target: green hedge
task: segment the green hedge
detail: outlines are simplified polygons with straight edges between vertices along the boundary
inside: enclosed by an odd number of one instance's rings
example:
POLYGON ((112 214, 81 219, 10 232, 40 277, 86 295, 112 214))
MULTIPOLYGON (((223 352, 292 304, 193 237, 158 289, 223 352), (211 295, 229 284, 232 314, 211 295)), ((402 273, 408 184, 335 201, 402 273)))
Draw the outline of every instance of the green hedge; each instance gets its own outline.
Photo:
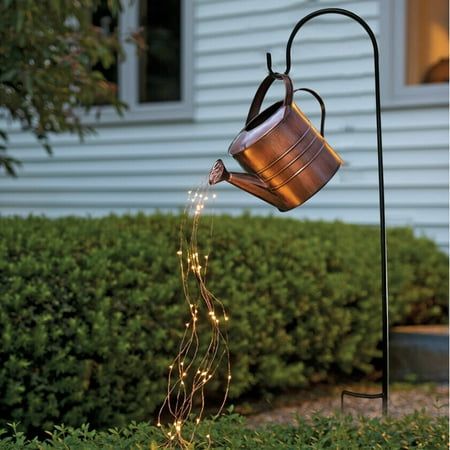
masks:
MULTIPOLYGON (((41 218, 0 218, 0 423, 19 420, 30 433, 62 422, 75 426, 87 422, 96 427, 124 425, 130 421, 148 419, 164 397, 168 364, 177 351, 187 312, 181 291, 177 256, 180 216, 145 215, 130 217, 110 217, 99 219, 67 218, 56 220, 41 218)), ((380 339, 378 230, 372 228, 339 223, 301 222, 290 219, 222 216, 214 220, 214 247, 210 254, 209 278, 211 290, 224 302, 230 315, 229 332, 233 380, 231 390, 232 399, 250 392, 302 386, 319 381, 329 381, 336 374, 370 372, 380 339)), ((394 229, 389 232, 390 310, 391 323, 433 322, 445 321, 448 289, 448 259, 430 240, 414 238, 409 229, 394 229)), ((224 386, 213 383, 212 389, 220 392, 224 386)))
MULTIPOLYGON (((299 420, 296 425, 277 425, 255 430, 246 428, 244 420, 236 415, 223 416, 217 421, 204 421, 198 429, 191 449, 242 450, 285 450, 302 449, 329 450, 390 449, 394 450, 420 448, 424 449, 443 450, 448 449, 448 417, 430 417, 420 413, 416 413, 402 418, 372 419, 363 419, 355 420, 350 417, 328 417, 314 416, 311 421, 299 420)), ((94 450, 144 449, 155 450, 162 448, 180 448, 174 446, 164 447, 165 442, 160 429, 145 423, 134 423, 123 429, 112 429, 102 432, 90 430, 88 426, 83 426, 77 429, 61 426, 57 427, 43 440, 29 440, 13 427, 3 431, 7 436, 0 440, 0 450, 44 450, 48 449, 94 450)))

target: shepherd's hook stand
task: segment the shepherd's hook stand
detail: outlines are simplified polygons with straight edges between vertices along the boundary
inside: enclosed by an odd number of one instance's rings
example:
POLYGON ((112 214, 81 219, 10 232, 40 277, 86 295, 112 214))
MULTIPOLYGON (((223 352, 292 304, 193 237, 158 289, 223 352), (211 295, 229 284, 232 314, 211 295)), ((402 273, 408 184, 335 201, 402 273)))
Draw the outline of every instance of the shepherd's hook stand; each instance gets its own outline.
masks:
MULTIPOLYGON (((295 26, 289 38, 286 49, 286 68, 284 74, 289 74, 291 67, 291 46, 296 35, 302 26, 310 20, 316 17, 327 14, 340 14, 351 18, 358 22, 368 34, 373 45, 375 88, 376 114, 377 138, 378 170, 379 209, 380 225, 381 282, 382 292, 382 382, 382 392, 378 394, 373 394, 359 393, 346 390, 343 390, 341 394, 341 410, 344 410, 344 396, 349 396, 361 398, 375 399, 382 398, 382 415, 388 415, 389 395, 389 351, 388 308, 387 267, 386 233, 385 224, 384 178, 382 147, 381 116, 380 86, 379 67, 379 56, 378 47, 375 35, 369 26, 362 18, 350 11, 339 8, 324 8, 311 13, 300 20, 295 26)), ((271 53, 266 53, 268 72, 275 78, 280 78, 280 74, 272 70, 272 62, 271 53)))

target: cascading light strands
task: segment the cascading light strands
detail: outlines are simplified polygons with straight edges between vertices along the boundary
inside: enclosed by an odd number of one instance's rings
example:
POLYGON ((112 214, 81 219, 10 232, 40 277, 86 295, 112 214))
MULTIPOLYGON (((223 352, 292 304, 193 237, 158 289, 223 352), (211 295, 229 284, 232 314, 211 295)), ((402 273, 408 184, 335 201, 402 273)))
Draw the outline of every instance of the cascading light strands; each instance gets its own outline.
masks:
MULTIPOLYGON (((188 199, 180 227, 178 257, 184 297, 187 307, 187 320, 184 324, 184 331, 177 354, 168 368, 167 394, 158 416, 158 423, 167 439, 166 448, 180 447, 187 448, 193 441, 196 429, 202 418, 205 411, 205 389, 218 372, 219 366, 223 365, 226 369, 223 399, 216 415, 220 414, 224 406, 228 395, 231 378, 231 372, 226 325, 229 319, 222 302, 208 290, 206 281, 210 254, 212 250, 213 215, 208 216, 209 224, 201 229, 207 236, 199 235, 201 217, 205 207, 215 200, 217 194, 210 194, 210 186, 206 182, 197 189, 188 192, 188 199), (184 425, 188 419, 194 424, 188 433, 185 429, 184 425), (171 419, 168 425, 162 425, 162 418, 167 416, 171 419), (202 246, 208 249, 202 252, 199 246, 200 239, 202 246)), ((210 438, 207 434, 206 438, 210 443, 210 438)))

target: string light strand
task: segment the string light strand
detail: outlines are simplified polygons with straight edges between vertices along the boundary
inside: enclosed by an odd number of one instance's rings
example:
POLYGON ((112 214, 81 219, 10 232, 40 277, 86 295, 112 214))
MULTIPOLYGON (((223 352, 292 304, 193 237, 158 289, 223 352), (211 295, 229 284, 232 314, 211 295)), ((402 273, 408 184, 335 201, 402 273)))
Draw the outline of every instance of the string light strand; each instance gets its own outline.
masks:
MULTIPOLYGON (((225 405, 231 383, 231 370, 227 331, 228 316, 222 302, 208 289, 206 279, 212 251, 213 223, 213 214, 210 215, 208 237, 206 244, 207 251, 202 254, 199 244, 199 232, 202 214, 208 204, 216 199, 216 194, 211 195, 209 183, 205 182, 195 190, 188 192, 187 204, 182 217, 179 233, 179 248, 176 253, 178 258, 182 289, 188 312, 188 320, 184 322, 184 331, 178 347, 178 353, 169 365, 166 397, 159 412, 157 425, 160 427, 166 438, 165 448, 173 448, 177 446, 183 449, 190 447, 194 439, 196 431, 204 415, 206 404, 205 388, 215 377, 224 361, 226 372, 224 395, 216 414, 220 415, 225 405), (190 433, 185 433, 184 426, 190 417, 193 425, 190 433), (169 422, 166 426, 162 424, 162 416, 169 416, 169 422), (207 342, 206 349, 202 355, 201 351, 205 339, 207 342), (199 322, 201 322, 201 333, 199 333, 199 322)), ((211 445, 211 440, 208 434, 207 440, 211 445)), ((201 237, 203 245, 203 233, 201 237)))

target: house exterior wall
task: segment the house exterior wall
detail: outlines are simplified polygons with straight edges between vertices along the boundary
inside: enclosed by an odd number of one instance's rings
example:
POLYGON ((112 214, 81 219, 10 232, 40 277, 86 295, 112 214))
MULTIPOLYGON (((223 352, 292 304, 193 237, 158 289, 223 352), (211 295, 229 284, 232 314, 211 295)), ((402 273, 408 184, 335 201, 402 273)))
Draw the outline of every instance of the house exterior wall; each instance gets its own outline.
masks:
MULTIPOLYGON (((221 156, 230 170, 239 168, 226 154, 229 143, 242 127, 256 88, 266 74, 265 51, 272 51, 275 69, 284 70, 285 45, 294 24, 306 14, 321 7, 336 6, 349 9, 362 16, 377 34, 380 27, 380 6, 377 0, 352 1, 252 0, 194 0, 193 98, 194 114, 192 120, 167 122, 99 124, 96 135, 89 136, 80 144, 76 136, 66 135, 52 137, 54 156, 48 157, 31 135, 14 128, 11 132, 11 155, 24 161, 18 179, 0 176, 0 214, 43 214, 53 217, 64 215, 102 215, 110 213, 172 211, 184 208, 187 191, 204 180, 213 162, 221 156)), ((293 46, 293 76, 296 87, 309 87, 322 94, 327 107, 326 138, 345 160, 345 164, 330 183, 304 206, 282 214, 259 200, 224 183, 217 185, 216 212, 237 213, 247 210, 257 214, 269 214, 312 219, 338 220, 360 223, 378 223, 377 164, 372 49, 363 29, 346 17, 330 16, 315 19, 300 31, 293 46)), ((448 106, 433 107, 385 109, 382 115, 385 171, 387 225, 412 225, 418 234, 427 234, 448 252, 448 106)), ((296 101, 317 126, 320 120, 319 107, 307 94, 297 94, 296 101)), ((268 102, 278 100, 283 93, 281 84, 269 90, 268 102)))

